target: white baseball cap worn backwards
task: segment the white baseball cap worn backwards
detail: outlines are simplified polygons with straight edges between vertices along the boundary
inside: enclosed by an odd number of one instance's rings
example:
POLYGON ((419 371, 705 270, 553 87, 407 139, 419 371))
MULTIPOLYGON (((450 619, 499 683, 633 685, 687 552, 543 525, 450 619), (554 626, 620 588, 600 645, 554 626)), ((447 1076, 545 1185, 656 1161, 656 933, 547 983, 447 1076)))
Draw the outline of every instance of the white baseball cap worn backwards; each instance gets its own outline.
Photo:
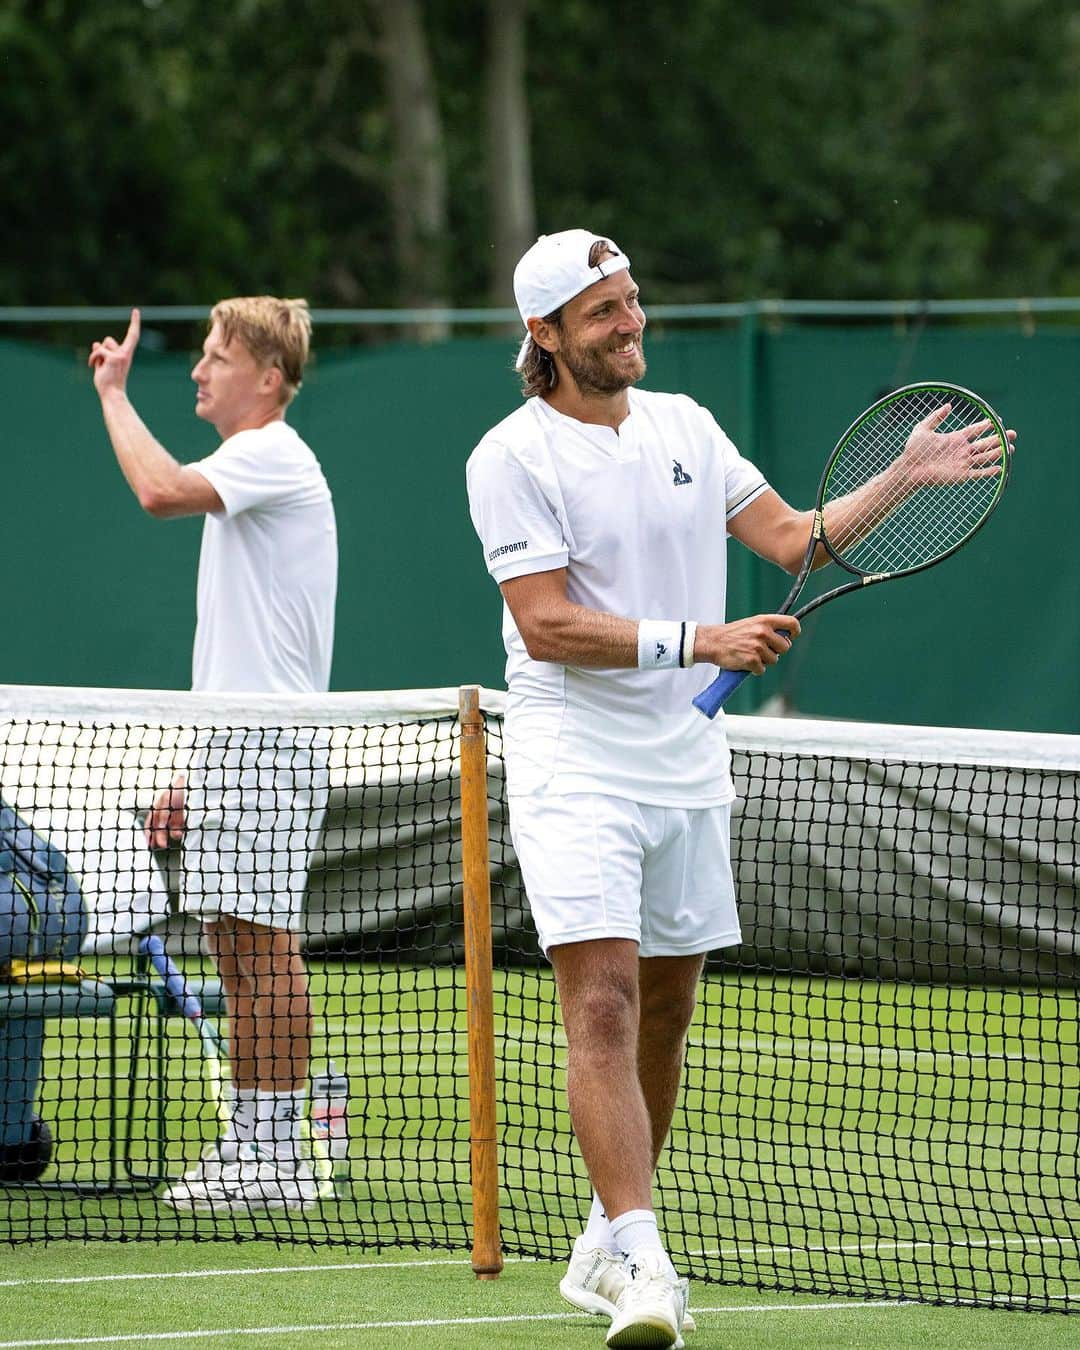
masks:
MULTIPOLYGON (((582 229, 572 229, 553 234, 540 236, 518 262, 513 279, 515 299, 523 322, 527 325, 530 318, 544 318, 600 280, 630 267, 630 260, 611 240, 582 229), (587 264, 590 251, 597 242, 604 243, 615 256, 605 258, 592 268, 587 264)), ((527 331, 516 361, 516 369, 521 370, 532 338, 527 331)))

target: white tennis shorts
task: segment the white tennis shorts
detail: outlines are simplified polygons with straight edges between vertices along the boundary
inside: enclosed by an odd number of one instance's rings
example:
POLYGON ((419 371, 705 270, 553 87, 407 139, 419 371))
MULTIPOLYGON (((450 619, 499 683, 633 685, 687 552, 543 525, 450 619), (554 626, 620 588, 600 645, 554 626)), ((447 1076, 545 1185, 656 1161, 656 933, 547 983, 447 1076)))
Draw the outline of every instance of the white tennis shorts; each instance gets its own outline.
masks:
POLYGON ((641 957, 693 955, 738 944, 741 940, 730 857, 730 805, 693 809, 649 805, 607 795, 580 793, 552 796, 543 791, 509 798, 511 833, 542 950, 566 943, 620 937, 638 942, 641 957))
POLYGON ((205 921, 229 915, 265 926, 296 931, 301 928, 309 858, 318 841, 329 797, 328 738, 325 732, 311 729, 240 729, 212 733, 207 742, 197 748, 188 776, 181 909, 205 921))

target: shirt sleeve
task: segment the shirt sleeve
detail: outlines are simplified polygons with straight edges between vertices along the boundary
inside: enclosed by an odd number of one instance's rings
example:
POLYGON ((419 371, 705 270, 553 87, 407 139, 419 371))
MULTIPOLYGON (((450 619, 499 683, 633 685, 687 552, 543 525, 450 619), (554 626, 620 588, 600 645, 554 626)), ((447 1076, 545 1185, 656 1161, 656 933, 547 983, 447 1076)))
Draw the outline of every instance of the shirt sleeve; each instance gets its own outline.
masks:
POLYGON ((710 415, 714 447, 724 466, 726 521, 730 520, 769 488, 769 484, 759 469, 750 461, 741 455, 731 440, 710 415))
POLYGON ((224 441, 214 453, 190 466, 203 475, 220 496, 228 517, 289 497, 303 482, 303 467, 284 439, 266 436, 262 430, 238 432, 224 441))
POLYGON ((567 565, 569 557, 568 544, 556 513, 539 485, 515 456, 499 443, 481 442, 469 460, 466 472, 471 519, 484 549, 487 569, 498 584, 521 575, 558 569, 567 565))

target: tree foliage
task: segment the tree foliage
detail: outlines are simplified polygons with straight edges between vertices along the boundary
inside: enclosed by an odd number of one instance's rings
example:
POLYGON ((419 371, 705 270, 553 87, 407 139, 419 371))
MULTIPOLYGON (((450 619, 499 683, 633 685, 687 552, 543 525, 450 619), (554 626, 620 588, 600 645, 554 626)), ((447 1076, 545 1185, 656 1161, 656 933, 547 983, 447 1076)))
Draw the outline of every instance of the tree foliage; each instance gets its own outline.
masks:
MULTIPOLYGON (((693 0, 682 7, 630 2, 614 11, 586 0, 514 0, 525 11, 525 96, 536 227, 546 231, 580 223, 616 236, 654 300, 1071 294, 1080 290, 1080 14, 1061 0, 857 0, 831 7, 804 0, 693 0)), ((396 122, 384 51, 386 4, 380 0, 236 0, 226 6, 190 0, 7 0, 0 7, 0 195, 7 245, 0 260, 0 303, 205 303, 220 293, 265 290, 304 295, 319 305, 389 305, 422 299, 402 241, 400 94, 396 122)), ((427 293, 454 304, 484 304, 499 288, 492 274, 500 204, 492 198, 491 31, 486 0, 415 0, 427 44, 434 105, 415 101, 438 126, 426 219, 446 222, 427 293)), ((517 210, 531 215, 518 184, 517 210)))

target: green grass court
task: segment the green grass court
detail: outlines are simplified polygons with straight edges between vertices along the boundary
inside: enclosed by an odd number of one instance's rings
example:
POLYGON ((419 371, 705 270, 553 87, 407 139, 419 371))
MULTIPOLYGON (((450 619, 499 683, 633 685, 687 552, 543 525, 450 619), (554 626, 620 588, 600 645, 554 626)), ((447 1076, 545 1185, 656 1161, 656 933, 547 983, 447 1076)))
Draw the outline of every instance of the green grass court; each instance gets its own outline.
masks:
MULTIPOLYGON (((662 1220, 676 1260, 692 1277, 700 1330, 687 1345, 1041 1345, 1075 1345, 1080 1334, 1068 1317, 903 1303, 902 1297, 1074 1307, 1080 1290, 1076 1151, 1079 1078, 1076 993, 893 984, 774 975, 712 974, 702 998, 688 1056, 684 1098, 658 1184, 662 1220)), ((300 1215, 178 1217, 159 1209, 149 1191, 122 1196, 0 1191, 9 1234, 80 1240, 6 1248, 0 1292, 0 1344, 163 1343, 166 1332, 218 1344, 473 1346, 602 1345, 601 1327, 564 1307, 556 1292, 563 1259, 587 1206, 588 1190, 563 1111, 562 1047, 547 972, 526 968, 495 972, 503 1239, 510 1259, 499 1281, 475 1281, 468 1262, 471 1229, 464 976, 457 966, 327 965, 311 967, 319 1030, 314 1065, 330 1057, 349 1074, 351 1153, 334 1198, 300 1215), (165 1241, 100 1242, 107 1235, 165 1241)), ((119 1129, 138 1172, 152 1175, 160 1148, 167 1173, 179 1171, 216 1132, 196 1037, 181 1017, 165 1021, 160 1068, 167 1088, 160 1112, 147 1052, 118 1095, 118 1120, 111 1123, 106 1021, 80 1018, 50 1024, 42 1108, 61 1136, 51 1177, 100 1178, 119 1129)), ((122 1056, 138 1028, 122 1015, 115 1028, 122 1056)))
MULTIPOLYGON (((600 1350, 603 1325, 565 1306, 555 1291, 562 1267, 548 1262, 510 1261, 498 1281, 476 1282, 463 1256, 406 1249, 380 1255, 279 1247, 259 1241, 224 1247, 186 1242, 160 1244, 53 1244, 5 1251, 0 1287, 0 1350, 65 1345, 203 1346, 264 1345, 274 1350, 346 1350, 350 1347, 400 1346, 410 1350, 475 1350, 479 1347, 527 1347, 531 1350, 600 1350)), ((1075 1346, 1074 1320, 1056 1315, 936 1307, 920 1304, 761 1293, 746 1289, 697 1284, 691 1295, 699 1330, 687 1339, 688 1350, 773 1350, 799 1345, 872 1350, 900 1347, 979 1347, 984 1350, 1075 1346)))

